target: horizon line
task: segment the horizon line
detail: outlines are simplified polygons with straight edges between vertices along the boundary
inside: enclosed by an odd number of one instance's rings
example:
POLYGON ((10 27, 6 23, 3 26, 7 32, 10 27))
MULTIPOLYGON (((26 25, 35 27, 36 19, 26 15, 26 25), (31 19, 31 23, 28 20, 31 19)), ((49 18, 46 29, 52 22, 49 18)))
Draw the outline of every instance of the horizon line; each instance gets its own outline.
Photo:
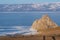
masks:
MULTIPOLYGON (((5 3, 7 4, 39 4, 50 3, 60 3, 60 2, 41 2, 39 3, 5 3)), ((0 4, 4 4, 4 3, 0 3, 0 4)))

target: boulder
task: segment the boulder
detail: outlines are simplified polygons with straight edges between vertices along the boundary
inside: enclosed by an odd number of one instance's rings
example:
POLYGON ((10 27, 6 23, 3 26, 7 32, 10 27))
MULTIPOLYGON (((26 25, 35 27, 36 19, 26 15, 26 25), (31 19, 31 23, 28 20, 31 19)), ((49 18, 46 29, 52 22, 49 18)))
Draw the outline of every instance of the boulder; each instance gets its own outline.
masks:
POLYGON ((50 28, 55 28, 59 26, 55 23, 55 21, 54 23, 48 15, 43 15, 41 18, 34 21, 30 29, 33 29, 39 31, 40 30, 44 30, 50 28))

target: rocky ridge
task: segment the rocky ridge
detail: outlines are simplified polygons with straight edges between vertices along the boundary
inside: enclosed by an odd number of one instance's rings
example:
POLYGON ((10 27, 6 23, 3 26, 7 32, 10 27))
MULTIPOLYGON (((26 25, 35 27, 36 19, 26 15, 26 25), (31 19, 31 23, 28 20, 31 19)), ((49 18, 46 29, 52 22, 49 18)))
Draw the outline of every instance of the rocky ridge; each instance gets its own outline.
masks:
POLYGON ((33 29, 39 31, 39 30, 43 30, 51 28, 55 28, 59 26, 58 25, 50 19, 50 17, 46 14, 47 15, 43 15, 42 18, 38 19, 34 21, 31 28, 29 29, 33 29))

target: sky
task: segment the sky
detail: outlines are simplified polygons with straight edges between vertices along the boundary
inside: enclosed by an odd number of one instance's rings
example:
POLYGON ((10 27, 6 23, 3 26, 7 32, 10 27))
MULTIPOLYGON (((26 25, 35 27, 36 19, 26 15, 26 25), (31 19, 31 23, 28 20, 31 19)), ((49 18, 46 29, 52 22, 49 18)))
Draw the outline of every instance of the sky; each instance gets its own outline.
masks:
POLYGON ((60 2, 60 0, 0 0, 0 4, 27 4, 36 3, 40 3, 51 2, 49 3, 54 2, 60 2))

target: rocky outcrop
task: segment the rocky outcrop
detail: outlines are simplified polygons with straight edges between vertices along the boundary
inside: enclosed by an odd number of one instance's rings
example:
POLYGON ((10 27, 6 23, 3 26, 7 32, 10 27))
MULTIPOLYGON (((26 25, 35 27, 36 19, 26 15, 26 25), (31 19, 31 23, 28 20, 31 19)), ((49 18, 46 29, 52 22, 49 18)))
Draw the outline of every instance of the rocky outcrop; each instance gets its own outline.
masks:
POLYGON ((48 15, 43 15, 42 18, 38 19, 34 21, 31 28, 29 29, 32 29, 37 30, 37 31, 46 29, 50 28, 54 28, 58 27, 58 25, 52 21, 48 15))

